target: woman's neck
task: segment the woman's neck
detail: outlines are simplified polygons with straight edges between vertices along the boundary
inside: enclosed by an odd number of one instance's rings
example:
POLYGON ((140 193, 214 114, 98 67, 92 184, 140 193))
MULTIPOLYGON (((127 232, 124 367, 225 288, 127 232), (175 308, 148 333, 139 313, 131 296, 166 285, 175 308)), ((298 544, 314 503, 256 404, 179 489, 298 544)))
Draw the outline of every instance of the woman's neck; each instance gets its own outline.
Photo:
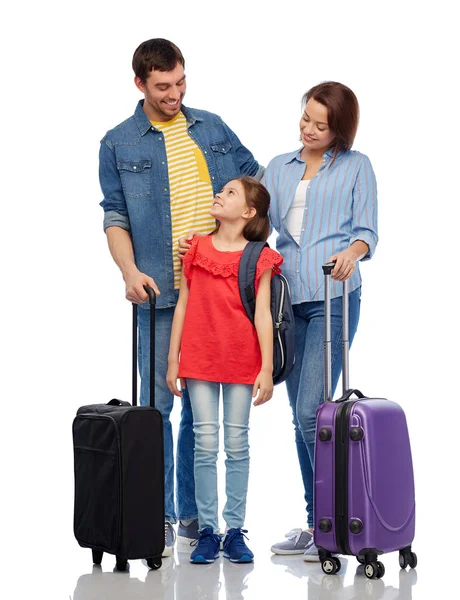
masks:
POLYGON ((327 150, 327 148, 325 148, 317 150, 310 150, 304 147, 301 152, 301 157, 305 162, 312 161, 318 161, 322 160, 323 155, 327 150))

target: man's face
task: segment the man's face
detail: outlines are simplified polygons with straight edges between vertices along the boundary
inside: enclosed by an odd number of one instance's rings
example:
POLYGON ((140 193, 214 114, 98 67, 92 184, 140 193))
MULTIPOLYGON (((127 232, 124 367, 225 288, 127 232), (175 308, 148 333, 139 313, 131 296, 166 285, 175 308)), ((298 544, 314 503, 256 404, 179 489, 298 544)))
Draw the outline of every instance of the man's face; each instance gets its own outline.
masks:
POLYGON ((144 111, 150 120, 165 122, 170 120, 180 112, 184 95, 186 90, 186 81, 183 66, 178 62, 172 71, 162 71, 152 70, 144 84, 138 77, 135 77, 135 83, 139 90, 145 94, 144 111))

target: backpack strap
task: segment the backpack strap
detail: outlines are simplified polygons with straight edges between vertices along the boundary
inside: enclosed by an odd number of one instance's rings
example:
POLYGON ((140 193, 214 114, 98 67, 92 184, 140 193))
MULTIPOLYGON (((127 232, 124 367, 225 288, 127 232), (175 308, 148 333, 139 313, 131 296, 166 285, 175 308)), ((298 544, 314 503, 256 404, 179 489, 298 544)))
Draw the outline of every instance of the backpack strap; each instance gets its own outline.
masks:
POLYGON ((269 247, 268 243, 263 242, 248 242, 243 251, 240 261, 238 273, 238 281, 241 300, 247 315, 254 326, 255 314, 255 280, 257 268, 257 263, 264 247, 269 247))

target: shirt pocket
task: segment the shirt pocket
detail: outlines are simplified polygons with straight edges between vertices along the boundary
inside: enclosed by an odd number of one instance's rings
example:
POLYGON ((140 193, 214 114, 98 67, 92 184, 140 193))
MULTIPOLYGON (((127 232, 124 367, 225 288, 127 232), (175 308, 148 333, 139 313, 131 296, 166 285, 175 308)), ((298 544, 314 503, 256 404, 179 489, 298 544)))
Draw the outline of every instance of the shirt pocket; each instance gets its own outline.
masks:
POLYGON ((151 169, 151 160, 143 160, 131 161, 123 160, 117 162, 117 167, 120 175, 123 191, 126 198, 137 199, 149 196, 151 191, 150 175, 151 169))
POLYGON ((218 141, 220 142, 211 143, 210 145, 216 168, 217 173, 222 180, 224 180, 224 184, 233 178, 240 176, 239 170, 236 167, 233 155, 234 154, 231 142, 228 140, 218 141))

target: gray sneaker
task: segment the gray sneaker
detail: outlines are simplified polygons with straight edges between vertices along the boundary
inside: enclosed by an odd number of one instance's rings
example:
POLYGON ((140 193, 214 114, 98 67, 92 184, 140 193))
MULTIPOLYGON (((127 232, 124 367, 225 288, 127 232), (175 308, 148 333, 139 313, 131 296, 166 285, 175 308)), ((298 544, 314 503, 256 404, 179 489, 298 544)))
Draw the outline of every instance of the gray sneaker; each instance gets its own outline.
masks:
POLYGON ((287 540, 274 544, 271 548, 271 552, 281 555, 288 555, 303 554, 311 541, 313 540, 313 536, 309 531, 298 528, 299 529, 293 529, 284 536, 288 539, 287 540))
POLYGON ((176 538, 176 534, 173 525, 169 521, 165 521, 165 547, 161 557, 168 557, 172 555, 176 538))
POLYGON ((178 538, 178 542, 187 543, 189 544, 194 541, 199 539, 198 519, 193 519, 190 524, 186 525, 179 521, 178 529, 177 534, 178 538))
MULTIPOLYGON (((320 562, 320 559, 318 549, 314 543, 313 537, 307 546, 307 547, 303 555, 303 560, 306 562, 320 562)), ((339 556, 336 554, 332 554, 332 556, 339 556)))

